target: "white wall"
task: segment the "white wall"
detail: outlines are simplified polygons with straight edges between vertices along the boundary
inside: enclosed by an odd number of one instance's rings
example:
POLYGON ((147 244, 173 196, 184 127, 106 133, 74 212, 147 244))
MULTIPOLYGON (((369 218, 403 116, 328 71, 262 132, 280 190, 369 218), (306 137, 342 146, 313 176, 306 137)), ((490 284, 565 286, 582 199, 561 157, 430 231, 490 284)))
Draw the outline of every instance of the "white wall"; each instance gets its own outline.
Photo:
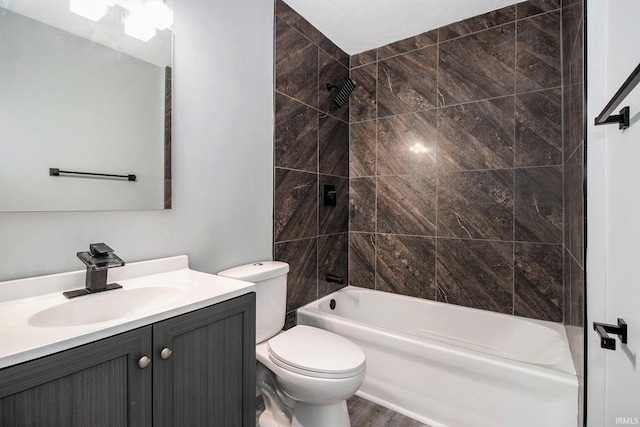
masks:
POLYGON ((640 348, 640 312, 637 307, 640 302, 638 247, 640 239, 640 181, 637 164, 640 157, 640 87, 636 88, 617 109, 627 106, 631 107, 631 127, 621 132, 616 125, 594 126, 592 122, 640 61, 640 52, 637 41, 640 37, 640 28, 637 21, 640 14, 640 3, 636 0, 589 0, 587 4, 588 53, 588 148, 587 153, 588 180, 587 297, 588 377, 588 426, 611 426, 623 424, 619 418, 631 420, 634 425, 640 417, 638 398, 640 394, 640 370, 637 365, 637 355, 640 348), (616 352, 600 349, 598 338, 591 326, 594 321, 615 324, 618 317, 624 318, 629 326, 629 345, 621 345, 618 340, 616 352))
POLYGON ((192 268, 212 273, 240 263, 271 258, 272 248, 273 162, 272 158, 273 120, 273 2, 261 0, 226 1, 182 0, 175 3, 174 18, 175 47, 173 77, 173 209, 164 211, 100 212, 48 212, 0 213, 0 280, 5 280, 83 268, 75 253, 87 249, 90 242, 106 242, 127 262, 180 254, 189 254, 192 268))

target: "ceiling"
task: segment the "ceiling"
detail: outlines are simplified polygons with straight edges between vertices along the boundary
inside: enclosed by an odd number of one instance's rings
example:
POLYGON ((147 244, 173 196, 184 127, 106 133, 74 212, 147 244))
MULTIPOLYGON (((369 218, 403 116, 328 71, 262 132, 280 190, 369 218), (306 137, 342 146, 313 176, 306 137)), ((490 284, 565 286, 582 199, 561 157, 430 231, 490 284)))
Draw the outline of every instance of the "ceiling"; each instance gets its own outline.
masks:
POLYGON ((349 55, 353 55, 422 33, 445 25, 488 12, 522 1, 523 0, 347 0, 283 0, 292 8, 306 19, 334 43, 349 55))

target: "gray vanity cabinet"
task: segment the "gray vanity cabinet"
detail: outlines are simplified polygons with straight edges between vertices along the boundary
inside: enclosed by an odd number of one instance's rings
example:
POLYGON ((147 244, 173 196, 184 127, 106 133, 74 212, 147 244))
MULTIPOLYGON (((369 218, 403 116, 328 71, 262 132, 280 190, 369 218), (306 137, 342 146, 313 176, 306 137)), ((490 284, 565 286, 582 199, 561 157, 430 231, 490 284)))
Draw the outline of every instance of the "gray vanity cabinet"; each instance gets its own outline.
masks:
POLYGON ((161 355, 154 358, 153 381, 154 406, 153 427, 176 426, 215 426, 226 427, 255 426, 255 293, 251 293, 218 305, 156 323, 153 330, 154 355, 161 355))
POLYGON ((36 426, 128 427, 161 426, 255 426, 255 294, 251 293, 227 301, 95 342, 0 370, 0 427, 36 426), (151 362, 144 369, 138 365, 145 355, 151 362))
POLYGON ((151 426, 151 408, 152 396, 151 383, 152 373, 150 369, 141 369, 136 366, 142 354, 151 354, 151 326, 142 328, 11 367, 0 370, 0 427, 41 426, 151 426))

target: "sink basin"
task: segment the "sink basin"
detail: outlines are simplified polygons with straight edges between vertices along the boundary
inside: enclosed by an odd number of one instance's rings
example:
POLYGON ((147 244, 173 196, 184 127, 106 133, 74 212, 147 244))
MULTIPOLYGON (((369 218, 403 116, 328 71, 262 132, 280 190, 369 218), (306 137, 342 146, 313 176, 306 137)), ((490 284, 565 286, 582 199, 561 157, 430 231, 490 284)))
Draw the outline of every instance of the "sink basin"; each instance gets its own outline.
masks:
POLYGON ((192 270, 188 267, 188 256, 180 256, 129 263, 122 267, 110 269, 108 282, 121 284, 122 288, 66 299, 62 292, 83 287, 86 277, 86 270, 81 270, 0 282, 0 369, 48 355, 207 307, 254 291, 254 284, 192 270))
POLYGON ((187 294, 191 288, 195 286, 191 281, 174 281, 159 285, 139 284, 129 287, 87 295, 68 300, 35 313, 28 320, 28 325, 36 327, 47 328, 77 326, 109 321, 145 312, 152 309, 157 310, 176 301, 187 294))

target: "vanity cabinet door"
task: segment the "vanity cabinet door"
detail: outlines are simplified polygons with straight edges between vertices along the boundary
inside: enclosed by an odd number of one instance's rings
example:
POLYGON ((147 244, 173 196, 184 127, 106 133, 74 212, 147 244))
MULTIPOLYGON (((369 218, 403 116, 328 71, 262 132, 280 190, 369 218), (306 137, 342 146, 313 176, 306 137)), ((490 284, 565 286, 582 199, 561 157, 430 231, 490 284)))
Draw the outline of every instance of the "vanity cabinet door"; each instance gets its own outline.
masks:
POLYGON ((228 301, 154 324, 153 329, 154 363, 153 375, 154 387, 154 427, 167 426, 215 426, 226 427, 255 425, 255 293, 250 293, 228 301))
POLYGON ((78 427, 151 426, 151 385, 152 375, 150 367, 142 370, 137 364, 143 355, 151 355, 151 327, 148 326, 21 364, 0 370, 0 426, 18 427, 23 426, 48 427, 53 426, 78 427))

